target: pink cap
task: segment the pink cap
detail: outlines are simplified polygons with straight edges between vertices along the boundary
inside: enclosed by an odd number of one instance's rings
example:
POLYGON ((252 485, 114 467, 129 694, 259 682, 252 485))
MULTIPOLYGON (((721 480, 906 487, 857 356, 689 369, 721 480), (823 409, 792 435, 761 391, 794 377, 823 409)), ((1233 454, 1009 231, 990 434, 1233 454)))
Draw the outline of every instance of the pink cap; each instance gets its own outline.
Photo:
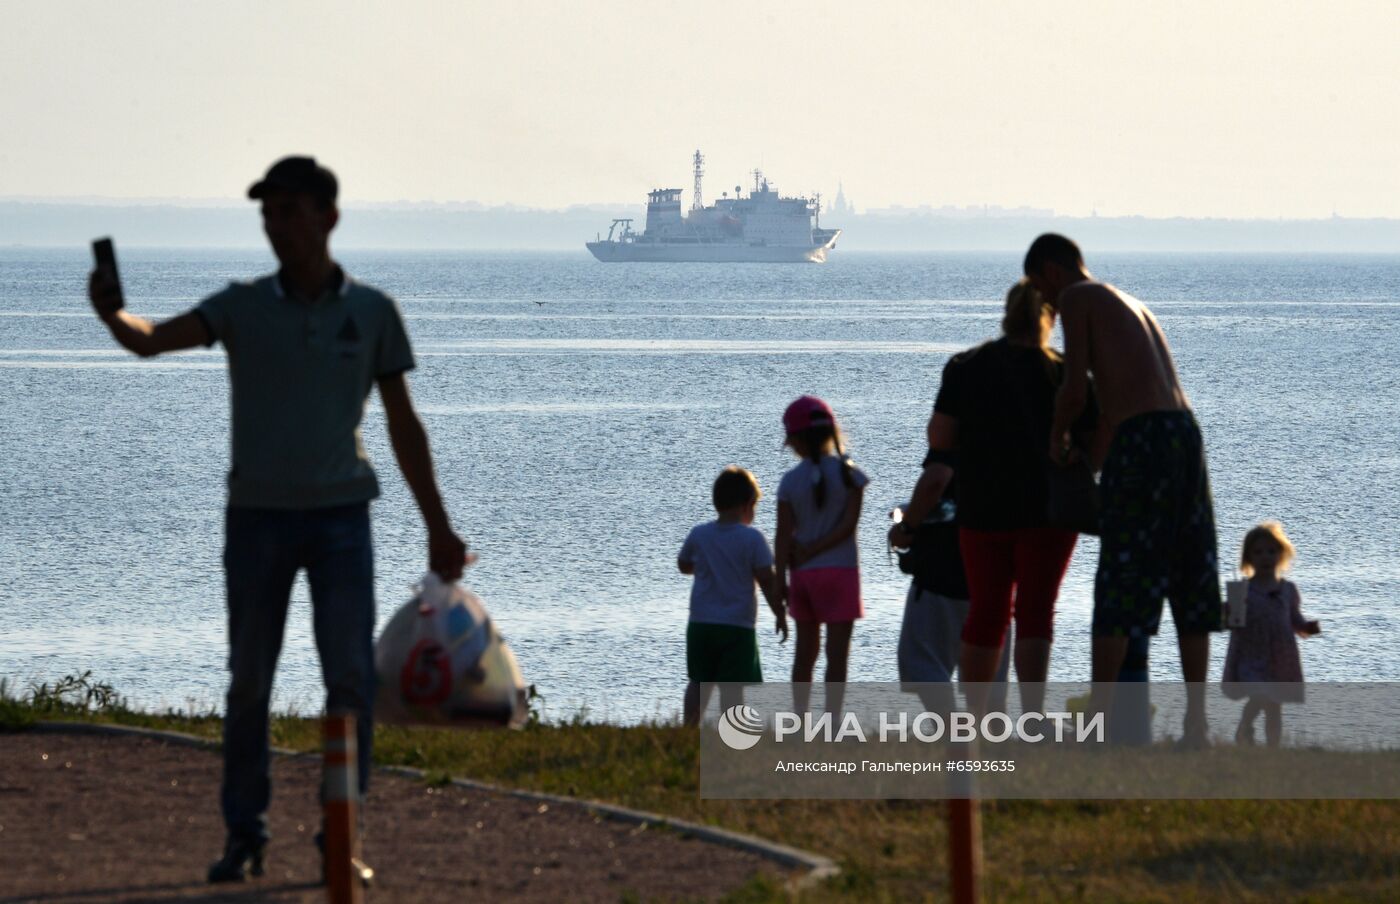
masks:
POLYGON ((789 405, 783 415, 783 425, 788 435, 799 433, 813 426, 824 425, 834 425, 836 420, 833 410, 823 399, 810 395, 803 395, 789 405))

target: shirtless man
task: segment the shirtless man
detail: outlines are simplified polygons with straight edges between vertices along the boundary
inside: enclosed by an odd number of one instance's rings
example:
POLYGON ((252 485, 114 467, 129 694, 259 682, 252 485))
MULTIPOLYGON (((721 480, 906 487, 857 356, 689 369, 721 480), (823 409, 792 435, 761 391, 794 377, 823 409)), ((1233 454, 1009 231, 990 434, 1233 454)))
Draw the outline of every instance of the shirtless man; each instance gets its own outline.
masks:
POLYGON ((1061 235, 1045 234, 1036 239, 1026 254, 1023 271, 1049 304, 1058 310, 1065 338, 1065 377, 1057 398, 1050 445, 1051 459, 1062 462, 1070 452, 1069 429, 1085 405, 1088 375, 1092 373, 1100 411, 1101 438, 1093 452, 1095 465, 1101 468, 1101 551, 1096 579, 1092 650, 1093 708, 1106 713, 1131 638, 1157 634, 1164 597, 1170 599, 1188 696, 1182 743, 1193 746, 1207 743, 1204 695, 1211 631, 1221 630, 1221 614, 1213 506, 1200 432, 1178 379, 1166 338, 1152 313, 1139 300, 1091 277, 1077 245, 1061 235))

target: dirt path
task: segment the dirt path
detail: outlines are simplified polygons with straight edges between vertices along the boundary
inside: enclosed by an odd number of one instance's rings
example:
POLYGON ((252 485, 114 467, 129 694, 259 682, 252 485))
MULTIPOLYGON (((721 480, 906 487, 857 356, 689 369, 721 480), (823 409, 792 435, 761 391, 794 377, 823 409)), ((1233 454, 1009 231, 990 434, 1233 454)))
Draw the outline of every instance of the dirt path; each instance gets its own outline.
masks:
MULTIPOLYGON (((208 886, 202 881, 208 864, 220 852, 224 835, 217 804, 220 764, 217 752, 135 737, 0 733, 0 904, 23 901, 124 902, 194 899, 235 901, 324 902, 325 890, 316 884, 321 862, 311 839, 319 825, 319 760, 305 757, 274 757, 274 799, 270 814, 273 835, 265 876, 232 886, 208 886)), ((784 879, 775 866, 751 854, 657 830, 600 819, 576 807, 550 805, 453 787, 429 788, 409 778, 379 773, 372 784, 366 820, 365 859, 378 873, 368 901, 586 901, 711 899, 738 888, 760 871, 784 879)))

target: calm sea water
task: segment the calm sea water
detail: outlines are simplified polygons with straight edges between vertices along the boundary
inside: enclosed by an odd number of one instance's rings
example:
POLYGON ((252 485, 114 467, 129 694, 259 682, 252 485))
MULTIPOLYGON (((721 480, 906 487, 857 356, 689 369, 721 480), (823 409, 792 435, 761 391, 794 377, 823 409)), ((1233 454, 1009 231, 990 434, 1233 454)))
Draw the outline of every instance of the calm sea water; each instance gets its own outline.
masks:
MULTIPOLYGON (((588 708, 592 717, 624 722, 676 714, 683 686, 688 580, 674 571, 674 556, 689 526, 710 517, 709 483, 730 462, 753 468, 767 492, 757 523, 771 534, 776 482, 793 460, 781 447, 780 413, 792 396, 809 391, 831 400, 848 434, 852 453, 873 478, 859 534, 868 617, 855 630, 851 680, 891 680, 906 581, 885 557, 885 510, 905 497, 917 475, 926 420, 947 355, 996 334, 1001 296, 1019 271, 1017 255, 836 255, 827 266, 603 265, 582 254, 346 254, 347 269, 399 298, 420 360, 410 384, 431 436, 441 484, 454 520, 483 558, 467 579, 484 597, 554 719, 588 708)), ((144 707, 218 705, 225 685, 220 521, 228 454, 227 385, 221 348, 141 362, 115 348, 83 300, 87 252, 6 249, 0 255, 0 673, 20 685, 89 669, 144 707)), ((1400 580, 1400 257, 1325 257, 1120 255, 1091 257, 1096 272, 1147 300, 1161 318, 1204 430, 1214 482, 1223 558, 1233 560, 1241 534, 1259 518, 1282 518, 1301 552, 1294 576, 1325 633, 1302 644, 1305 671, 1312 680, 1400 680, 1396 587, 1400 580)), ((133 310, 156 318, 174 315, 231 280, 273 269, 265 252, 125 251, 122 274, 133 310)), ((424 531, 388 448, 381 410, 372 402, 363 429, 385 491, 374 509, 381 625, 425 567, 424 531)), ((1086 679, 1095 541, 1081 542, 1060 599, 1051 680, 1086 679)), ((306 584, 298 582, 278 678, 276 705, 307 712, 320 706, 306 584)), ((1170 620, 1153 647, 1153 678, 1177 675, 1170 620)), ((769 678, 785 679, 791 652, 763 634, 762 657, 769 678)), ((1224 640, 1212 652, 1218 677, 1224 640)))

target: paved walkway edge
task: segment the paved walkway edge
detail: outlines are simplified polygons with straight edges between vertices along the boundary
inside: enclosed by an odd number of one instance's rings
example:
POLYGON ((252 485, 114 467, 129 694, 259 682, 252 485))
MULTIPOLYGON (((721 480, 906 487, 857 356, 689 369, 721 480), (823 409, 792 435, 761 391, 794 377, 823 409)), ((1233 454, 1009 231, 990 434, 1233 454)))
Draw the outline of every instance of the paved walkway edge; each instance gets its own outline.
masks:
MULTIPOLYGON (((463 788, 511 796, 523 799, 579 808, 616 821, 642 826, 659 826, 704 841, 746 851, 788 868, 805 870, 804 874, 788 884, 796 891, 839 875, 840 869, 834 861, 824 856, 750 835, 602 802, 512 788, 464 778, 452 778, 452 784, 463 788)), ((217 750, 221 745, 219 741, 178 732, 99 723, 40 721, 29 730, 52 734, 87 734, 143 737, 179 745, 217 750)), ((421 779, 426 776, 422 770, 400 766, 377 766, 378 771, 421 779)), ((288 756, 315 756, 316 754, 273 747, 273 753, 288 756)))

